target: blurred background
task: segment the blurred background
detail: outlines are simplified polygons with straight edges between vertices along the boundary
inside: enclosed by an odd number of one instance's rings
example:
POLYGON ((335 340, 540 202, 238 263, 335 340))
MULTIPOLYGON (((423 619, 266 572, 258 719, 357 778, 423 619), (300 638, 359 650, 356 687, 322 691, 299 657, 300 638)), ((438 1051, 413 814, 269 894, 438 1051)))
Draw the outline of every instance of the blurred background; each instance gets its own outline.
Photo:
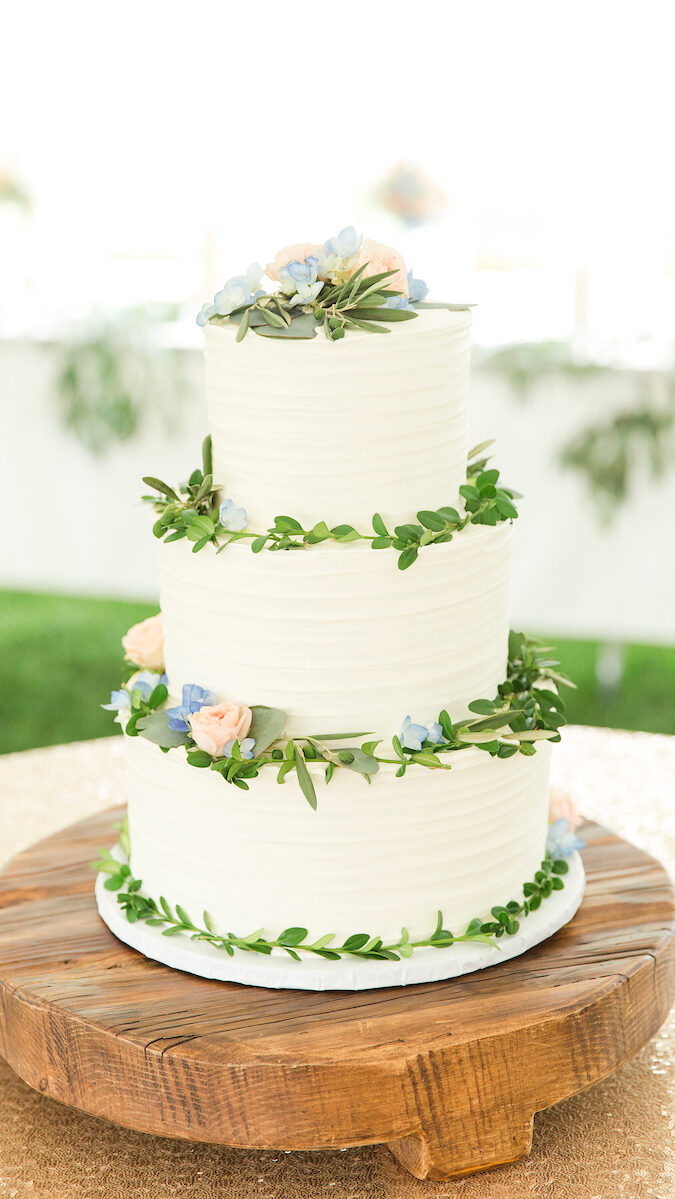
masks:
POLYGON ((0 566, 0 750, 6 751, 112 733, 112 721, 99 707, 120 677, 120 636, 130 624, 157 610, 157 589, 149 513, 138 503, 143 473, 178 481, 196 464, 206 424, 197 310, 225 279, 295 240, 323 241, 347 224, 398 248, 437 299, 474 302, 473 441, 496 437, 496 460, 508 483, 523 492, 512 593, 513 625, 557 642, 564 668, 579 683, 568 707, 575 722, 675 732, 675 218, 673 16, 669 3, 618 4, 497 2, 471 6, 442 0, 410 5, 267 3, 241 5, 120 0, 112 9, 67 1, 4 8, 0 91, 0 368, 3 543, 0 566))

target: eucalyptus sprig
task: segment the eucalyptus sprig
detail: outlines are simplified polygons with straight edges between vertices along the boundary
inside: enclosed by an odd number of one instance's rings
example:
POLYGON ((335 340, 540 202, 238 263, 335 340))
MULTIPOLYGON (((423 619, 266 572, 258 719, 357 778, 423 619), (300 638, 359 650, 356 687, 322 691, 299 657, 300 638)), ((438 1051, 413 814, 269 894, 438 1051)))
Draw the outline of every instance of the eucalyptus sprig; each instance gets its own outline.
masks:
POLYGON ((544 900, 564 887, 563 877, 570 869, 565 859, 551 860, 547 855, 532 881, 523 884, 523 899, 492 907, 489 919, 473 918, 463 934, 454 934, 445 928, 442 912, 438 912, 434 931, 425 938, 412 939, 407 928, 402 928, 400 938, 392 942, 365 932, 350 935, 340 944, 335 945, 335 934, 328 933, 310 941, 308 929, 300 926, 289 927, 273 938, 266 937, 262 928, 243 936, 217 932, 207 912, 203 911, 202 924, 194 923, 180 903, 173 906, 162 896, 157 901, 142 892, 142 881, 133 877, 128 861, 128 830, 125 825, 127 861, 121 861, 105 848, 99 849, 100 857, 91 867, 108 875, 103 885, 107 890, 117 892, 117 900, 130 923, 143 922, 152 927, 162 928, 164 937, 185 934, 193 941, 205 942, 231 956, 237 951, 270 955, 273 950, 283 951, 295 961, 301 961, 301 954, 335 961, 347 957, 365 960, 398 960, 411 957, 416 948, 448 948, 458 943, 473 943, 496 946, 501 937, 515 935, 520 929, 520 920, 539 908, 544 900))
POLYGON ((560 741, 560 728, 566 723, 565 706, 557 687, 574 685, 559 671, 559 662, 550 656, 551 649, 520 633, 510 633, 507 676, 494 699, 479 698, 467 705, 472 715, 454 724, 445 708, 437 717, 442 733, 440 740, 427 741, 418 749, 409 749, 394 735, 391 753, 378 752, 381 740, 367 740, 369 732, 311 734, 284 739, 285 712, 265 705, 253 705, 249 735, 254 740, 255 757, 243 757, 239 743, 235 740, 230 757, 217 757, 198 747, 190 733, 170 728, 166 710, 167 688, 160 682, 147 699, 133 685, 133 677, 127 686, 132 700, 124 728, 126 736, 141 736, 159 746, 164 752, 183 747, 189 766, 217 772, 223 780, 245 790, 262 769, 275 767, 279 784, 284 782, 289 773, 295 772, 301 792, 314 810, 318 804, 314 767, 319 766, 328 785, 337 770, 353 771, 369 782, 383 764, 396 766, 396 777, 402 777, 410 767, 451 770, 451 754, 473 747, 503 760, 517 754, 532 756, 539 741, 560 741))
POLYGON ((466 482, 458 488, 464 502, 464 512, 450 505, 434 510, 419 510, 416 521, 398 525, 391 532, 378 512, 372 518, 373 532, 365 533, 346 523, 330 527, 322 519, 308 529, 293 516, 279 515, 265 532, 246 529, 239 531, 226 530, 219 526, 217 496, 220 487, 214 485, 211 470, 211 438, 207 437, 203 445, 204 469, 193 472, 186 486, 175 489, 153 476, 142 480, 160 494, 141 498, 151 503, 159 515, 153 527, 154 536, 169 542, 184 538, 194 542, 193 553, 212 543, 221 551, 235 541, 249 541, 253 552, 305 549, 329 540, 338 542, 367 541, 375 550, 393 548, 398 554, 398 568, 405 571, 417 560, 420 550, 428 545, 446 543, 470 524, 495 526, 499 523, 517 518, 518 512, 514 502, 519 493, 498 483, 500 473, 496 468, 486 469, 489 459, 481 454, 493 443, 485 442, 471 450, 468 456, 466 482))

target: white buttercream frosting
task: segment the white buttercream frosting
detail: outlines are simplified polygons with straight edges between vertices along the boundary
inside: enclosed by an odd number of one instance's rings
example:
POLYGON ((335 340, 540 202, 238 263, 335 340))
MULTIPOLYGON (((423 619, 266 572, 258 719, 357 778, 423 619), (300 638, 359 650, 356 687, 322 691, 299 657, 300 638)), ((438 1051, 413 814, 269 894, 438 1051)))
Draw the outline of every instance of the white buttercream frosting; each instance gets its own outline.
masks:
POLYGON ((317 784, 318 808, 314 812, 305 801, 293 773, 279 787, 274 767, 265 767, 244 792, 223 781, 216 773, 188 766, 183 749, 166 753, 140 738, 126 738, 132 873, 142 879, 145 893, 180 903, 195 920, 207 910, 216 927, 242 936, 261 926, 270 936, 289 926, 307 926, 312 937, 334 932, 338 939, 359 931, 396 939, 405 925, 414 938, 431 934, 440 908, 450 931, 462 933, 471 917, 487 915, 492 905, 522 896, 522 883, 532 878, 544 855, 547 823, 550 746, 540 743, 535 756, 497 759, 473 747, 447 755, 453 766, 447 771, 410 767, 403 778, 394 778, 394 767, 382 767, 369 786, 360 775, 338 769, 329 786, 322 785, 323 769, 316 764, 308 766, 317 784))
POLYGON ((448 543, 426 547, 412 567, 400 572, 394 550, 373 550, 368 543, 326 543, 304 550, 252 552, 248 543, 234 543, 217 554, 211 545, 194 555, 187 541, 159 545, 161 605, 163 615, 166 668, 172 695, 178 697, 184 683, 196 683, 215 692, 220 700, 270 705, 287 711, 287 734, 368 731, 391 738, 407 714, 424 723, 435 719, 444 707, 454 720, 466 715, 469 701, 482 697, 493 698, 507 668, 508 596, 512 533, 510 524, 494 526, 469 526, 448 543))
POLYGON ((468 440, 469 312, 422 310, 415 319, 397 324, 386 334, 351 332, 340 342, 330 342, 320 333, 314 340, 296 341, 260 337, 251 332, 240 344, 235 342, 236 328, 230 324, 206 327, 206 396, 213 443, 214 476, 227 495, 246 508, 252 526, 266 528, 278 514, 291 515, 303 522, 349 523, 370 531, 372 514, 378 511, 391 523, 412 519, 418 510, 454 504, 465 475, 468 440))

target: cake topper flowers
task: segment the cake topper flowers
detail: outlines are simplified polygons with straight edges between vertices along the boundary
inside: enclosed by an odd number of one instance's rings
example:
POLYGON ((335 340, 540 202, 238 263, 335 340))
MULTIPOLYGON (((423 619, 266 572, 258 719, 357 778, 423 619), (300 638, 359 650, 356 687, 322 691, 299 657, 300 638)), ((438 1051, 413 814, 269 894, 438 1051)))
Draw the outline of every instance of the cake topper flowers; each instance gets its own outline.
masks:
MULTIPOLYGON (((390 323, 413 319, 417 314, 415 306, 423 302, 427 294, 427 285, 407 270, 402 255, 394 248, 361 236, 352 225, 321 244, 306 242, 291 244, 281 249, 265 269, 254 262, 243 275, 230 278, 210 303, 205 303, 197 317, 197 324, 203 326, 228 320, 238 326, 237 341, 243 340, 250 328, 260 336, 300 339, 313 339, 321 327, 331 341, 341 340, 348 330, 387 333, 390 323), (264 272, 278 287, 268 292, 260 288, 264 272)), ((460 310, 465 305, 446 305, 460 310)))

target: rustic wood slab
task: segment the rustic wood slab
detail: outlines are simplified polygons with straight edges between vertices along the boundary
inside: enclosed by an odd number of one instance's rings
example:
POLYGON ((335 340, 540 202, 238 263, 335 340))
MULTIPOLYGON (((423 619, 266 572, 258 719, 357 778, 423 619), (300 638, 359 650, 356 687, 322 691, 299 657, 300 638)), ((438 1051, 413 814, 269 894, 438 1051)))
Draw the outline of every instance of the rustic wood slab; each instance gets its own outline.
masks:
POLYGON ((418 1178, 441 1180, 516 1160, 530 1150, 534 1114, 604 1077, 643 1046, 665 1019, 675 993, 675 897, 664 868, 653 858, 598 825, 585 824, 587 891, 582 908, 569 926, 525 955, 486 971, 443 982, 357 993, 269 990, 201 979, 149 961, 116 940, 97 916, 90 865, 100 845, 112 845, 122 808, 92 817, 42 841, 14 859, 0 876, 0 1053, 30 1086, 66 1104, 145 1132, 237 1146, 292 1150, 344 1147, 385 1141, 398 1160, 418 1178))

